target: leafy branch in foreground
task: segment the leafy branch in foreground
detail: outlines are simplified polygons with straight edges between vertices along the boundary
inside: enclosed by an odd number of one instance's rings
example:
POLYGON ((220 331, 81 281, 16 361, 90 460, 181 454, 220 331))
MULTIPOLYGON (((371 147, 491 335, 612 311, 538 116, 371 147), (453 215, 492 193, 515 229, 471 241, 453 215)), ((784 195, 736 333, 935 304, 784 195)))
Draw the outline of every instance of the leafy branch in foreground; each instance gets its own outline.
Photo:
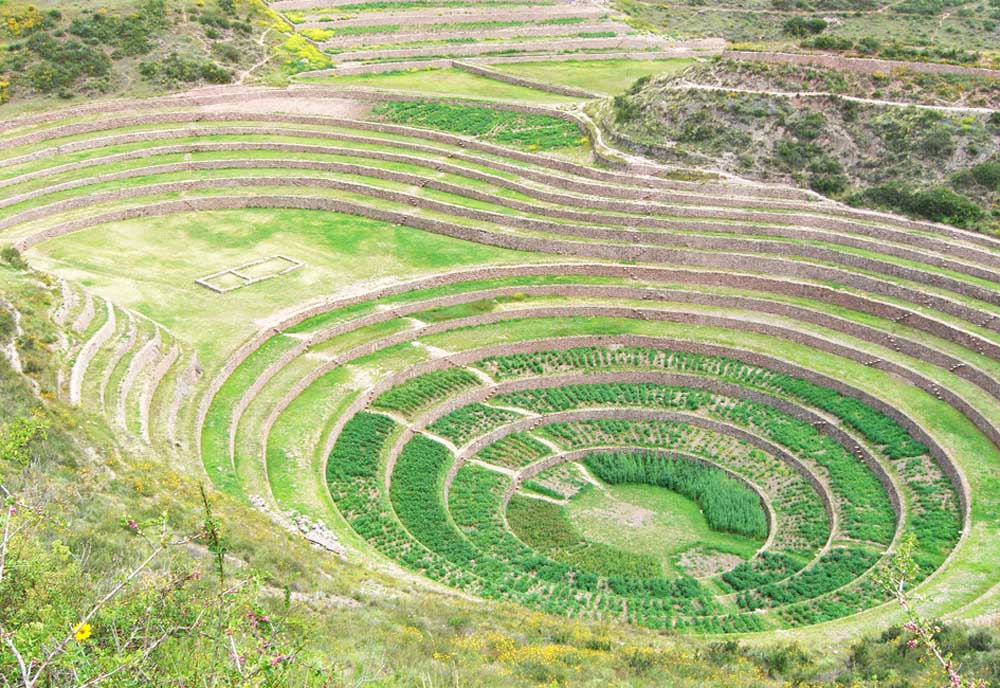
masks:
POLYGON ((207 494, 204 498, 205 520, 195 533, 177 534, 165 515, 145 522, 124 516, 122 526, 138 543, 137 563, 126 565, 103 586, 88 574, 85 555, 76 555, 51 535, 59 530, 57 520, 47 516, 44 506, 28 505, 0 484, 3 509, 0 519, 0 686, 26 688, 60 685, 81 688, 110 684, 127 688, 158 684, 165 668, 185 686, 196 680, 210 686, 284 686, 292 669, 323 673, 322 668, 296 667, 303 636, 288 619, 288 598, 276 614, 258 604, 261 582, 253 575, 226 580, 220 526, 213 516, 207 494), (207 547, 220 582, 204 579, 187 552, 207 547))
POLYGON ((948 681, 944 688, 986 688, 986 682, 969 676, 962 676, 960 672, 961 667, 956 664, 951 653, 944 650, 938 641, 936 636, 943 630, 938 624, 922 617, 913 606, 920 598, 908 590, 910 583, 922 579, 919 568, 914 559, 913 553, 916 548, 916 539, 912 534, 903 538, 887 565, 879 577, 879 583, 891 594, 906 613, 907 620, 902 627, 914 636, 906 642, 909 648, 922 647, 927 654, 940 665, 947 677, 948 681))

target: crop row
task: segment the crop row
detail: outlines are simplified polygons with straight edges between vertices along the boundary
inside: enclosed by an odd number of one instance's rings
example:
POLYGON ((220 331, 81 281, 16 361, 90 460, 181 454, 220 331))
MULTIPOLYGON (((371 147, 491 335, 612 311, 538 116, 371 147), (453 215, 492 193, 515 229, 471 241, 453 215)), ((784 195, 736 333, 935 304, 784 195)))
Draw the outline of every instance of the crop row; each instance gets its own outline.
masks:
POLYGON ((381 394, 372 404, 373 408, 399 412, 407 416, 412 416, 419 410, 435 401, 467 388, 480 384, 476 375, 462 368, 451 368, 430 372, 416 377, 381 394))
POLYGON ((551 453, 551 449, 527 433, 513 433, 483 448, 477 453, 476 458, 488 463, 503 467, 514 469, 519 469, 551 453))
POLYGON ((475 437, 520 418, 521 415, 510 410, 497 408, 483 404, 476 403, 461 407, 443 416, 428 426, 429 430, 460 445, 475 437))
POLYGON ((550 116, 519 113, 483 107, 461 106, 431 102, 409 102, 391 101, 375 106, 373 113, 391 122, 413 126, 433 128, 465 135, 479 136, 504 144, 514 144, 537 150, 543 150, 575 146, 586 140, 575 125, 565 120, 550 116))
POLYGON ((482 361, 483 368, 495 373, 498 378, 512 378, 531 373, 537 375, 553 371, 584 368, 627 367, 646 367, 707 375, 784 393, 833 414, 864 435, 874 444, 881 445, 886 456, 892 459, 926 454, 927 448, 915 440, 894 420, 858 400, 844 396, 835 390, 784 374, 749 365, 735 359, 692 353, 634 347, 612 349, 589 347, 488 358, 482 361))

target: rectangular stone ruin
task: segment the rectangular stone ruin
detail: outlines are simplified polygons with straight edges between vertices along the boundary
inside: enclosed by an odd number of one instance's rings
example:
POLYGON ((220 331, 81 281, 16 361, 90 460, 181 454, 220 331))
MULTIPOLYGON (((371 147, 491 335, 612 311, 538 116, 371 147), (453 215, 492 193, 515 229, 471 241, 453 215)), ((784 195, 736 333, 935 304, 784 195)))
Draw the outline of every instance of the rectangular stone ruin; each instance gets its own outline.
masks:
POLYGON ((303 262, 284 255, 278 254, 259 259, 236 267, 223 270, 207 275, 195 280, 196 284, 221 294, 226 293, 289 273, 304 266, 303 262))

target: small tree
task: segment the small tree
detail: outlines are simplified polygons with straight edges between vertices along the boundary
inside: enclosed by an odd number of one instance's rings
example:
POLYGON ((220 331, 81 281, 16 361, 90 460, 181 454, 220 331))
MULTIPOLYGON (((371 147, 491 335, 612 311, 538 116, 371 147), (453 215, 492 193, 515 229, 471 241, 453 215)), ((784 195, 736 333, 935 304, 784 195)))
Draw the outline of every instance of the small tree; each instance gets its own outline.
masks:
POLYGON ((913 605, 920 599, 907 588, 919 578, 920 570, 913 557, 913 553, 916 547, 916 537, 911 534, 902 539, 894 554, 878 579, 879 584, 889 592, 903 609, 908 619, 902 627, 914 635, 907 643, 910 648, 922 647, 928 656, 940 665, 948 680, 943 688, 986 688, 985 681, 962 675, 950 652, 943 650, 935 637, 943 630, 939 625, 919 615, 913 605))

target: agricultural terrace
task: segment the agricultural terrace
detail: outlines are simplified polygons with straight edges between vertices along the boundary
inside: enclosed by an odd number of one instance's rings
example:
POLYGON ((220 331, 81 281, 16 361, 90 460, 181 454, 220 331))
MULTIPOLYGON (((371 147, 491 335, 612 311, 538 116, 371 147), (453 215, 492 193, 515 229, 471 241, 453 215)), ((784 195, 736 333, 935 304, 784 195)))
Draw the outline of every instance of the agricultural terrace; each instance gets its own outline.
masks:
MULTIPOLYGON (((273 0, 269 6, 294 28, 299 40, 308 42, 315 50, 301 76, 307 78, 337 77, 433 69, 457 69, 473 74, 488 74, 513 83, 538 81, 529 73, 519 78, 516 73, 496 74, 496 66, 523 63, 540 67, 544 82, 560 84, 560 75, 544 75, 546 67, 570 60, 578 65, 582 61, 596 61, 598 66, 621 72, 621 65, 608 65, 607 61, 648 61, 720 52, 724 42, 716 40, 673 41, 662 36, 632 28, 622 14, 599 3, 578 3, 565 0, 491 0, 464 4, 447 0, 409 0, 390 2, 346 2, 342 0, 273 0)), ((549 87, 555 91, 574 96, 587 95, 587 88, 564 84, 549 87)), ((580 70, 564 69, 562 73, 567 75, 580 70)), ((648 75, 661 70, 654 65, 648 75)))
MULTIPOLYGON (((358 88, 332 81, 284 90, 244 87, 79 107, 0 124, 0 232, 29 262, 64 279, 55 318, 68 336, 62 391, 70 402, 105 415, 117 428, 184 464, 227 495, 323 524, 354 557, 437 588, 568 617, 709 634, 769 634, 784 628, 822 644, 899 619, 875 579, 902 538, 913 535, 927 613, 960 620, 998 606, 1000 471, 1000 241, 990 236, 848 207, 803 190, 667 168, 610 150, 582 115, 541 91, 518 105, 358 88)), ((426 3, 339 5, 291 1, 273 6, 339 51, 337 63, 374 66, 461 45, 492 46, 478 34, 558 48, 557 35, 628 30, 589 5, 531 5, 530 28, 514 2, 441 13, 426 3)))

